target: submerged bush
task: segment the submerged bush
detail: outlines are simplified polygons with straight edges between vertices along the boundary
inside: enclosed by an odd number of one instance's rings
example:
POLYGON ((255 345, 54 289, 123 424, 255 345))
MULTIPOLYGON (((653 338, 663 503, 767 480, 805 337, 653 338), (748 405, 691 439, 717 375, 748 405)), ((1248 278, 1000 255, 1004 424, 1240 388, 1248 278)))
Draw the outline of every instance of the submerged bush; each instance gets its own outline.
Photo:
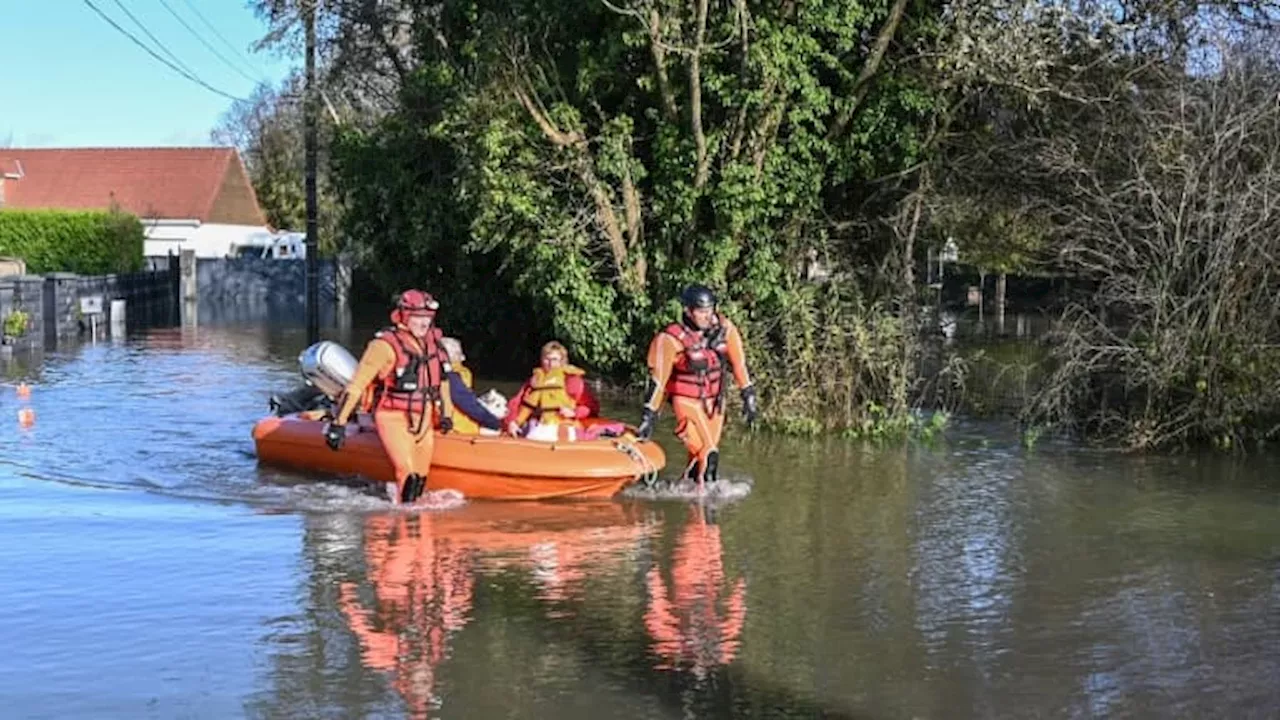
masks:
POLYGON ((1280 271, 1275 260, 1280 253, 1280 163, 1280 74, 1275 67, 1230 58, 1219 76, 1203 78, 1172 77, 1105 110, 1089 125, 1040 149, 1040 167, 1068 188, 1057 205, 1071 267, 1100 281, 1095 301, 1070 308, 1051 335, 1052 373, 1023 415, 1029 424, 1051 424, 1139 450, 1209 444, 1232 448, 1274 436, 1280 427, 1280 271))

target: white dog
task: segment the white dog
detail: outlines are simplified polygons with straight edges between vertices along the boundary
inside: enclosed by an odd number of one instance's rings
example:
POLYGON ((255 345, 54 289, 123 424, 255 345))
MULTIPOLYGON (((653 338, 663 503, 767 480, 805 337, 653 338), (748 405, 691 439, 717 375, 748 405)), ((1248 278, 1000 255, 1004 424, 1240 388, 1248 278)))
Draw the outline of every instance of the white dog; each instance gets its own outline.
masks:
MULTIPOLYGON (((479 404, 499 419, 505 418, 508 410, 508 399, 492 388, 477 397, 479 404)), ((480 433, 484 435, 499 435, 498 431, 481 428, 480 433)))

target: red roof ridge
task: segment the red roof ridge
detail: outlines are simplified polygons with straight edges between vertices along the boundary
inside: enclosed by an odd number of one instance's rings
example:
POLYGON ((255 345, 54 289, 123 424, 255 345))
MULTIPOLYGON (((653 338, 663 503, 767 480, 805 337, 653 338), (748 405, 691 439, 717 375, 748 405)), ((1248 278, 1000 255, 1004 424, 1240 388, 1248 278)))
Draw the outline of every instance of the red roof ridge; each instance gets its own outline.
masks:
POLYGON ((266 212, 262 210, 252 179, 241 155, 237 148, 236 151, 230 155, 237 161, 240 170, 245 177, 251 199, 254 207, 257 208, 261 217, 263 224, 270 229, 272 225, 267 217, 266 212))
MULTIPOLYGON (((222 188, 222 181, 211 186, 206 199, 202 206, 201 215, 201 219, 209 217, 215 202, 222 188)), ((228 151, 225 158, 220 163, 220 168, 219 177, 225 179, 230 161, 231 154, 228 151)))

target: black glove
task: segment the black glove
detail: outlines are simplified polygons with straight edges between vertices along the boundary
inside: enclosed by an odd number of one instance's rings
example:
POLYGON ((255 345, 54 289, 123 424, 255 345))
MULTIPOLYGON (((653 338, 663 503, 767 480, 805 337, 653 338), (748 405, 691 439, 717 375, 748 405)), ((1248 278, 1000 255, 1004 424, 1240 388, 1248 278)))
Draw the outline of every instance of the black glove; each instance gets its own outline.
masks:
POLYGON ((642 414, 642 419, 636 433, 637 438, 641 440, 646 440, 650 439, 653 433, 657 418, 657 413, 652 409, 645 407, 642 414))
POLYGON ((454 427, 453 419, 449 416, 440 417, 439 424, 439 429, 446 434, 452 431, 454 427))
POLYGON ((754 386, 749 386, 741 390, 741 396, 744 408, 744 414, 748 425, 754 425, 758 415, 758 402, 756 392, 754 386))
POLYGON ((342 445, 345 439, 346 426, 341 424, 331 423, 325 428, 324 435, 327 443, 331 450, 337 451, 342 445))

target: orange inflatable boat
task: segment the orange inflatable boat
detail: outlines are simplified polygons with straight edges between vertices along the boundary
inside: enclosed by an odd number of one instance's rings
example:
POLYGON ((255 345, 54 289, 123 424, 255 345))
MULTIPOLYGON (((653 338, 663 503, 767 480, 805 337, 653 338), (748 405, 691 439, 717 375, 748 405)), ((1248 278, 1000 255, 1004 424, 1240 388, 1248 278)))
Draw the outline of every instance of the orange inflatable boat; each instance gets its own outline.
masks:
MULTIPOLYGON (((545 442, 512 437, 437 433, 430 473, 427 482, 429 490, 455 489, 470 499, 531 500, 569 497, 598 499, 612 497, 628 485, 647 478, 655 479, 665 465, 665 455, 658 443, 637 441, 631 437, 559 442, 545 442)), ((359 423, 351 425, 343 448, 333 452, 324 440, 325 410, 316 410, 263 418, 255 424, 252 433, 260 462, 337 474, 355 474, 377 482, 393 482, 393 468, 368 417, 361 415, 359 423)), ((613 422, 594 418, 586 422, 613 422)))

